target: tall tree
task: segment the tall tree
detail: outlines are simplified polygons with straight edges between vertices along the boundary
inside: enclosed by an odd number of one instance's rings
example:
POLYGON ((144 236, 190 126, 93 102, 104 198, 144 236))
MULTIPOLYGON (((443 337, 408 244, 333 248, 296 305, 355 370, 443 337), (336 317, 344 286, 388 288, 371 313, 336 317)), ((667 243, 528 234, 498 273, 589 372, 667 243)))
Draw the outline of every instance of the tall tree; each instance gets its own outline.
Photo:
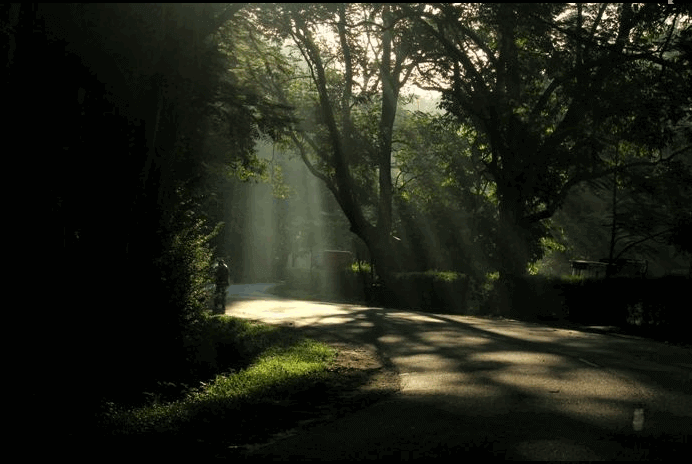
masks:
MULTIPOLYGON (((382 4, 335 4, 295 5, 283 4, 264 11, 261 22, 282 38, 287 38, 298 49, 308 73, 309 87, 302 95, 313 105, 303 119, 286 137, 312 174, 324 182, 350 222, 350 229, 365 242, 369 249, 381 278, 386 281, 390 273, 399 267, 392 249, 392 134, 401 92, 413 69, 411 36, 404 31, 408 23, 396 6, 382 4), (367 206, 374 203, 375 215, 370 215, 367 206), (373 186, 370 182, 374 173, 376 182, 373 186)), ((279 101, 299 107, 304 105, 281 87, 274 85, 273 90, 279 101)))
POLYGON ((661 151, 689 112, 689 93, 684 83, 689 81, 689 68, 677 50, 682 30, 689 25, 689 15, 683 9, 650 4, 635 6, 631 4, 437 4, 408 10, 432 45, 424 51, 429 87, 444 92, 444 108, 474 130, 472 144, 480 155, 482 169, 496 184, 499 218, 496 240, 499 248, 501 276, 511 289, 511 281, 525 273, 528 262, 540 254, 539 240, 546 230, 544 220, 551 217, 562 204, 570 189, 582 182, 624 171, 634 166, 652 166, 672 160, 661 151), (621 139, 647 147, 641 158, 630 163, 610 164, 611 156, 604 148, 610 141, 606 136, 617 126, 621 139))

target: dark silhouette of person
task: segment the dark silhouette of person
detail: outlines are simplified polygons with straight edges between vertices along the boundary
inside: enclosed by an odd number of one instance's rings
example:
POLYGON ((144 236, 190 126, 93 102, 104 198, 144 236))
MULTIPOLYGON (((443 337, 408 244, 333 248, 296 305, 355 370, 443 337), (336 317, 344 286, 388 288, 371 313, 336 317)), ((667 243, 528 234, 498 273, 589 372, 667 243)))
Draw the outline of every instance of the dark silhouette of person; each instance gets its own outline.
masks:
POLYGON ((214 311, 217 312, 223 313, 225 305, 226 289, 230 282, 230 272, 228 267, 222 259, 218 259, 217 266, 215 270, 215 282, 214 311))
POLYGON ((230 283, 230 272, 228 267, 225 263, 223 259, 218 259, 217 266, 215 272, 215 279, 217 291, 225 291, 225 289, 230 283))

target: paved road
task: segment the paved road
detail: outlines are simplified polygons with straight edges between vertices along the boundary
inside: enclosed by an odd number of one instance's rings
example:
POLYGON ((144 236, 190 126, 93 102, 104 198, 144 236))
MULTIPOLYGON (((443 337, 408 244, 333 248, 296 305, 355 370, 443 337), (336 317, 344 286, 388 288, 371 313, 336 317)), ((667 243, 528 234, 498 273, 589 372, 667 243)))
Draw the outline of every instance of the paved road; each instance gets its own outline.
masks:
POLYGON ((692 453, 692 350, 634 338, 552 328, 524 322, 410 312, 272 298, 262 293, 271 285, 232 286, 226 312, 231 315, 274 323, 291 324, 313 336, 327 340, 339 339, 371 346, 400 373, 403 387, 400 394, 355 413, 260 449, 257 456, 273 459, 359 460, 364 459, 425 459, 470 453, 468 456, 524 460, 658 460, 685 456, 692 453))

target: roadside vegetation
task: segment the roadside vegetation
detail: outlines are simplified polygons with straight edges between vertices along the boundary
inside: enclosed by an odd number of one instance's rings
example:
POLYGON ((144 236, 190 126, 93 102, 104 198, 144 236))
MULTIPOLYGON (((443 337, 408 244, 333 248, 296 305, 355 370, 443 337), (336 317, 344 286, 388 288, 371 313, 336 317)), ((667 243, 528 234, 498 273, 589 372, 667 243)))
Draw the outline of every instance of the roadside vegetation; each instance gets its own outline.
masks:
POLYGON ((206 319, 198 334, 201 340, 196 357, 200 372, 205 372, 208 378, 201 379, 194 385, 164 382, 144 393, 138 404, 125 405, 108 402, 100 421, 99 434, 107 447, 125 452, 136 448, 153 449, 163 444, 173 454, 200 448, 199 453, 214 453, 265 438, 300 419, 294 410, 308 408, 304 400, 306 395, 316 398, 325 392, 325 385, 335 378, 329 370, 337 351, 328 345, 301 337, 293 329, 266 325, 225 316, 211 316, 206 319))
POLYGON ((508 311, 500 311, 498 300, 502 295, 498 286, 499 276, 497 272, 488 274, 482 279, 451 271, 437 271, 398 273, 393 276, 393 284, 385 291, 378 283, 370 280, 369 268, 358 267, 355 263, 351 269, 328 273, 323 270, 295 270, 287 273, 288 277, 285 282, 271 289, 270 293, 289 298, 319 300, 442 313, 511 318, 557 325, 608 327, 612 331, 617 331, 678 344, 690 344, 683 320, 686 316, 679 303, 683 301, 690 278, 682 276, 667 276, 658 278, 616 277, 605 279, 593 279, 570 275, 528 274, 518 281, 508 311))

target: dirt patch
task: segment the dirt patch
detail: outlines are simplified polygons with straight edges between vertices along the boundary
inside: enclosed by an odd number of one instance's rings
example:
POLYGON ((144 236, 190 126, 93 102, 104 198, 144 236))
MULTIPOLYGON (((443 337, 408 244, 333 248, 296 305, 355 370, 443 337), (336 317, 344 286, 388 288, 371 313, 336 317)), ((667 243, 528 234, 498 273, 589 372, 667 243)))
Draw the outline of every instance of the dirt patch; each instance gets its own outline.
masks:
POLYGON ((339 350, 333 365, 328 371, 334 375, 334 387, 343 390, 339 393, 350 396, 380 394, 389 394, 399 391, 401 385, 398 373, 392 368, 385 365, 375 351, 369 348, 343 343, 330 344, 339 350))

